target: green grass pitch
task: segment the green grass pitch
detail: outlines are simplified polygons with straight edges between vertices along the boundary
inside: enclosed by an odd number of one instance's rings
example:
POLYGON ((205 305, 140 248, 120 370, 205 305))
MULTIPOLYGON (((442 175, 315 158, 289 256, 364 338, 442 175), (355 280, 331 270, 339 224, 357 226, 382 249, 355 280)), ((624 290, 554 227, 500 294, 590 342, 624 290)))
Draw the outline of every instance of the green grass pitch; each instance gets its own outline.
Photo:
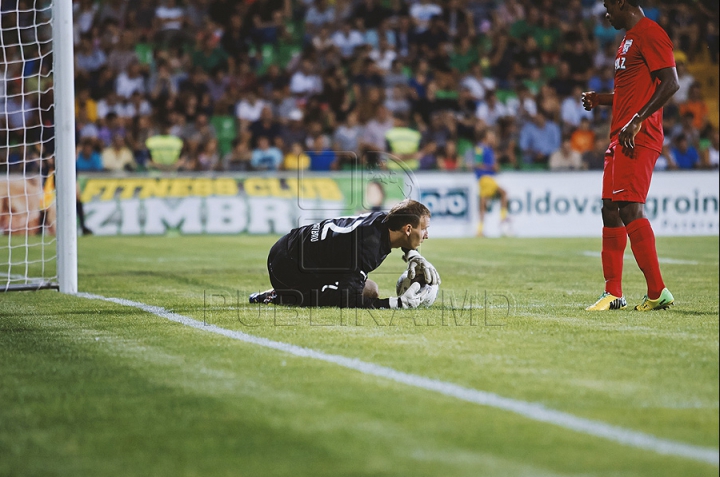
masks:
MULTIPOLYGON (((106 302, 45 291, 0 294, 0 475, 17 476, 371 476, 717 476, 717 466, 628 446, 311 359, 303 358, 191 328, 137 309, 106 302)), ((440 270, 444 300, 427 309, 394 314, 385 311, 350 313, 332 309, 296 312, 245 305, 248 293, 268 287, 264 259, 275 237, 202 237, 80 238, 79 282, 81 291, 155 305, 207 323, 493 393, 675 441, 718 449, 718 237, 657 239, 664 277, 677 302, 670 310, 645 314, 630 310, 593 314, 582 311, 603 289, 598 239, 430 239, 421 251, 440 270)), ((624 280, 629 305, 639 303, 645 292, 643 276, 630 256, 625 260, 624 280)), ((405 265, 396 250, 372 276, 388 295, 405 265)))

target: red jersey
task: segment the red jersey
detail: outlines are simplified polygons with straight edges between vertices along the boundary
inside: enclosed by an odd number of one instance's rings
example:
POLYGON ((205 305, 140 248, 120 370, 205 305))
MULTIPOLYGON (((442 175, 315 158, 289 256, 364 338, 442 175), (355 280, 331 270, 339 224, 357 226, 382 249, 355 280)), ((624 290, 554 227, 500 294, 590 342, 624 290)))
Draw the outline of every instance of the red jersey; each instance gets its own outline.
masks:
MULTIPOLYGON (((616 142, 619 132, 650 99, 657 86, 657 81, 652 81, 651 72, 670 67, 675 67, 672 42, 662 27, 650 19, 643 17, 634 27, 627 31, 617 51, 615 62, 614 96, 612 108, 611 143, 616 142)), ((635 138, 635 144, 661 152, 664 138, 662 126, 662 108, 643 121, 641 130, 635 138)))

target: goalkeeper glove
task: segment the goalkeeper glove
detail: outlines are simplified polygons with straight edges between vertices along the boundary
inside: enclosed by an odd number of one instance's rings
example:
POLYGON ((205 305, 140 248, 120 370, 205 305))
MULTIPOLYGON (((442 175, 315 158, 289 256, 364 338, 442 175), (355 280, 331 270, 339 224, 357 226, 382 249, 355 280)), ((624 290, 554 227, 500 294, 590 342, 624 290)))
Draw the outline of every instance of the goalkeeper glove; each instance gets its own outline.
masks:
POLYGON ((424 290, 420 291, 421 285, 416 282, 409 287, 404 294, 399 297, 389 297, 389 304, 391 309, 402 308, 416 308, 427 298, 430 288, 425 286, 424 290))
POLYGON ((415 250, 410 250, 402 257, 408 264, 407 275, 410 280, 414 279, 417 273, 421 273, 424 275, 426 283, 429 285, 439 285, 441 282, 440 276, 434 266, 423 257, 415 250))

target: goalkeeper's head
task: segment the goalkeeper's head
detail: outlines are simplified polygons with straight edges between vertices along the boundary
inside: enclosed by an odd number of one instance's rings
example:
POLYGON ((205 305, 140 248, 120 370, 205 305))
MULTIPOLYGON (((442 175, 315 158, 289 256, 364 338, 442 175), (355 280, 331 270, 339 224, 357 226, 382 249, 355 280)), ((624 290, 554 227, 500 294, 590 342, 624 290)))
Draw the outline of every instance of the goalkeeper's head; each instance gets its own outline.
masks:
POLYGON ((406 199, 393 207, 383 221, 389 229, 391 246, 392 248, 400 247, 413 250, 417 248, 425 239, 429 237, 428 232, 430 221, 431 212, 426 206, 419 202, 411 199, 406 199))

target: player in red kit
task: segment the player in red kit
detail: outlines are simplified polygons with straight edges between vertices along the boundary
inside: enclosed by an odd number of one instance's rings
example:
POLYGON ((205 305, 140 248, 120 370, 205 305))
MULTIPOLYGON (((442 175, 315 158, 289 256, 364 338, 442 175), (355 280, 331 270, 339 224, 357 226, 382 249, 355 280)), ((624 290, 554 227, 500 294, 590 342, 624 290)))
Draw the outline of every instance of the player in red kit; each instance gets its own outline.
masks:
POLYGON ((606 16, 615 29, 625 29, 626 33, 617 51, 615 62, 615 84, 613 93, 585 92, 582 96, 582 104, 588 111, 600 105, 612 106, 610 143, 605 156, 602 191, 603 208, 602 263, 605 280, 605 290, 596 303, 588 307, 588 311, 618 309, 627 307, 621 284, 624 251, 629 237, 633 254, 647 281, 647 295, 635 309, 645 311, 668 308, 675 300, 664 284, 658 263, 654 233, 643 211, 655 163, 661 152, 664 137, 662 127, 662 108, 679 88, 672 43, 667 34, 658 24, 645 17, 638 0, 605 0, 606 16))

